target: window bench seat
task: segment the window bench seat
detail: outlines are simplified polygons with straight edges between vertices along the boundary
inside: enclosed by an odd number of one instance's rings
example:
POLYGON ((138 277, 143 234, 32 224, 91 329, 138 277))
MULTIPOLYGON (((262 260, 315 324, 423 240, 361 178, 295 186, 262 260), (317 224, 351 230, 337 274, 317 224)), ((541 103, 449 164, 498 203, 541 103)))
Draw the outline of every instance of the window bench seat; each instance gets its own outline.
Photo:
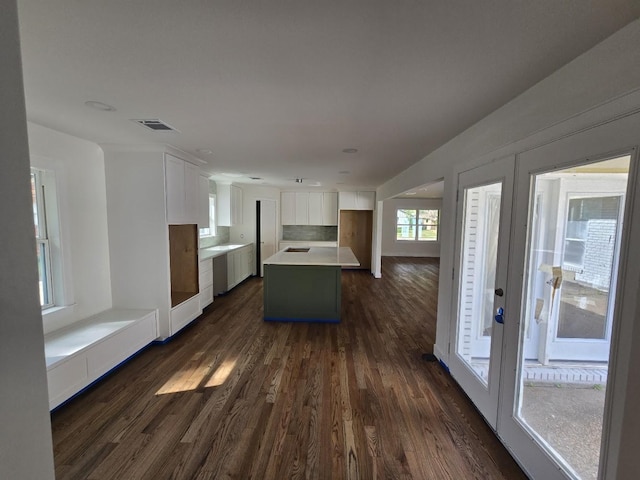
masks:
POLYGON ((59 330, 50 333, 45 336, 45 355, 47 370, 50 410, 55 408, 104 375, 156 339, 158 330, 156 310, 112 308, 59 330))

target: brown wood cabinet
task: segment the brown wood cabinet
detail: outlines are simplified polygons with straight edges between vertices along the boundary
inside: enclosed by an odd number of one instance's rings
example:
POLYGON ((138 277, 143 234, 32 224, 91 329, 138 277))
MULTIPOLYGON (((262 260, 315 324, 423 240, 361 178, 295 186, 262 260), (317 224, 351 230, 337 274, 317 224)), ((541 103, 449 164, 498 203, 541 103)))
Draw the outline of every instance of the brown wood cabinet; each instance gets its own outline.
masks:
POLYGON ((373 212, 369 210, 340 210, 339 246, 350 247, 353 252, 360 263, 360 269, 371 269, 373 212))

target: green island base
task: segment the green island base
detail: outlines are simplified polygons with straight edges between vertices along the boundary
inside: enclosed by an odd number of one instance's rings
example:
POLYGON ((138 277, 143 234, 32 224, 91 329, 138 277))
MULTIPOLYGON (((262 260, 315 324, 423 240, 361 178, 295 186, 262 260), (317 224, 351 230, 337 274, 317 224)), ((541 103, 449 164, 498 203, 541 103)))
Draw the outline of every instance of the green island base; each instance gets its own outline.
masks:
POLYGON ((336 323, 340 322, 341 301, 341 266, 293 265, 276 265, 264 264, 264 321, 304 322, 315 322, 336 323))

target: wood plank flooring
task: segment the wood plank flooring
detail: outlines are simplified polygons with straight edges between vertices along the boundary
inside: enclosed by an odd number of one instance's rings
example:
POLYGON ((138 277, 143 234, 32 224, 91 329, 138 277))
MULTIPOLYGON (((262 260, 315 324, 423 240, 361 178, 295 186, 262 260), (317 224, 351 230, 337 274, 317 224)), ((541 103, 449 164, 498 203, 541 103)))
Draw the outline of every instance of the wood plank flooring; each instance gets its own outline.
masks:
POLYGON ((439 263, 437 259, 384 257, 382 280, 362 271, 343 272, 343 319, 341 324, 269 323, 262 322, 262 280, 251 278, 224 297, 218 297, 201 318, 166 345, 153 345, 101 382, 51 415, 57 479, 294 479, 522 479, 526 478, 466 397, 439 364, 422 361, 422 353, 431 352, 434 341, 439 263))

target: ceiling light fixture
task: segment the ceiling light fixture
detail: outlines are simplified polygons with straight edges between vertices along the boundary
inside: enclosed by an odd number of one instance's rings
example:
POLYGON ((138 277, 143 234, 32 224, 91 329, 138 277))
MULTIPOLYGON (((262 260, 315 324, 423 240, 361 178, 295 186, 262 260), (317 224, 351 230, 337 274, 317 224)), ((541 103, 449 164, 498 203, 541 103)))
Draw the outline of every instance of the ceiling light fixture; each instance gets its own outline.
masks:
POLYGON ((358 149, 354 148, 346 148, 341 151, 344 153, 353 154, 358 152, 358 149))
POLYGON ((116 108, 112 106, 102 102, 96 101, 87 101, 83 103, 89 107, 97 110, 104 111, 116 111, 116 108))
POLYGON ((295 182, 297 183, 301 183, 303 182, 303 178, 295 178, 295 182))
POLYGON ((211 149, 203 148, 199 148, 195 150, 197 153, 204 154, 208 155, 213 153, 211 149))

